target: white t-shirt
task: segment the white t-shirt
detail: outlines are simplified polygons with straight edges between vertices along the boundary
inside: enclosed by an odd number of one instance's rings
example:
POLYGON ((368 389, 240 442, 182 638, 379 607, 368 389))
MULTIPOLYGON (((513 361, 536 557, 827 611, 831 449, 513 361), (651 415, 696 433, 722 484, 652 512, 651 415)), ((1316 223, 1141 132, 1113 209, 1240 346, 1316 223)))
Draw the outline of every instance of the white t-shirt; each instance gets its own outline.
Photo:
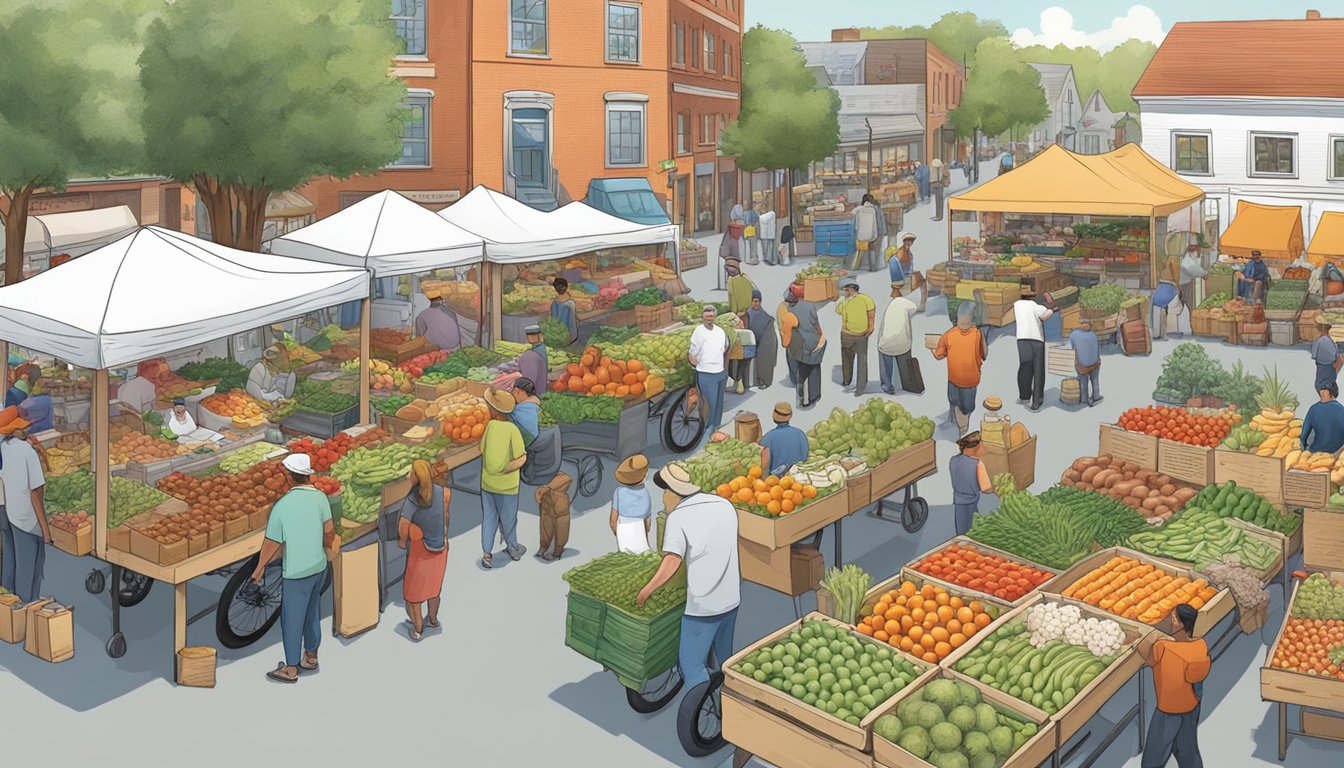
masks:
POLYGON ((911 320, 918 310, 915 304, 902 296, 892 299, 884 312, 878 339, 878 352, 891 356, 909 353, 912 347, 912 327, 911 320))
POLYGON ((727 333, 720 327, 716 325, 707 330, 703 323, 697 325, 690 338, 689 354, 697 359, 696 371, 709 374, 722 373, 725 369, 725 361, 729 343, 727 333))
POLYGON ((1016 325, 1016 338, 1020 340, 1031 340, 1044 342, 1042 319, 1048 310, 1043 306, 1030 299, 1022 299, 1015 302, 1013 306, 1016 325))
POLYGON ((16 438, 0 441, 0 458, 3 462, 0 472, 0 483, 9 491, 6 495, 6 514, 12 526, 27 533, 40 534, 41 528, 32 503, 31 491, 43 486, 45 481, 40 459, 36 451, 28 442, 16 438))
POLYGON ((664 535, 663 552, 681 557, 687 568, 687 601, 685 615, 703 617, 719 616, 736 608, 740 605, 740 574, 738 558, 738 522, 736 510, 729 501, 714 495, 700 493, 684 499, 667 517, 664 535))

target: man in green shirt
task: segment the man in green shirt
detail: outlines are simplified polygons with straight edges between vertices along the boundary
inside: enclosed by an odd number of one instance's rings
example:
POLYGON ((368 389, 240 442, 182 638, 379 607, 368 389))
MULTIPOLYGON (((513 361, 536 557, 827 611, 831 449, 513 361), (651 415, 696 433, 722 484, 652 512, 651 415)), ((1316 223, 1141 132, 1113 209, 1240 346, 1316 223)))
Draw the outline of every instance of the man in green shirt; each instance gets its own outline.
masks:
POLYGON ((867 381, 868 353, 868 341, 874 330, 875 316, 875 304, 872 298, 859 292, 858 282, 852 278, 846 278, 839 283, 844 297, 837 303, 836 310, 842 319, 841 338, 842 376, 844 391, 853 391, 858 396, 863 396, 867 381), (857 373, 854 367, 857 359, 857 373))
POLYGON ((751 308, 752 291, 756 288, 750 279, 740 271, 740 262, 735 258, 730 257, 725 263, 725 268, 729 276, 727 287, 729 309, 731 313, 741 315, 751 308))
POLYGON ((272 506, 259 559, 251 578, 256 585, 262 582, 267 564, 284 548, 282 568, 281 623, 285 661, 266 675, 273 681, 292 684, 297 681, 300 671, 315 671, 319 668, 317 650, 321 640, 320 609, 322 586, 328 562, 328 551, 338 547, 329 501, 324 493, 310 485, 313 469, 308 454, 292 453, 282 461, 291 489, 272 506))
POLYGON ((491 387, 485 397, 491 416, 481 440, 482 559, 481 566, 489 570, 492 566, 492 552, 497 531, 502 535, 511 559, 518 562, 527 549, 518 542, 516 530, 519 500, 520 470, 527 459, 521 431, 509 418, 517 403, 511 393, 491 387))

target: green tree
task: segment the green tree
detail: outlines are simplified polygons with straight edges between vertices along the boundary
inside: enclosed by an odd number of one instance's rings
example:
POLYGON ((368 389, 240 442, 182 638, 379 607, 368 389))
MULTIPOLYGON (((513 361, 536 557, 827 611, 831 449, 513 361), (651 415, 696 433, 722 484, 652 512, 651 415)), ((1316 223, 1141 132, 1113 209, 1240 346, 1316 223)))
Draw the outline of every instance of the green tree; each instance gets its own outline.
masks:
POLYGON ((290 190, 320 176, 343 177, 380 170, 399 156, 404 119, 405 84, 388 73, 392 58, 403 48, 388 18, 387 5, 363 0, 175 0, 150 27, 140 61, 140 80, 145 92, 144 127, 148 165, 153 171, 193 185, 208 211, 214 242, 249 250, 260 247, 266 202, 272 192, 290 190))
POLYGON ((907 27, 889 26, 878 28, 861 28, 861 37, 868 39, 928 39, 951 57, 960 61, 969 59, 982 41, 995 37, 1007 37, 1008 31, 1002 23, 993 19, 981 19, 971 12, 951 12, 945 14, 931 26, 916 25, 907 27))
POLYGON ((71 178, 100 176, 137 168, 141 138, 138 113, 141 106, 136 61, 140 36, 158 3, 142 0, 107 3, 97 0, 13 0, 0 5, 0 49, 5 51, 4 65, 0 67, 0 220, 5 232, 5 285, 22 281, 29 206, 34 194, 47 190, 62 190, 71 178))
POLYGON ((1019 127, 1036 125, 1047 117, 1048 108, 1038 72, 1019 59, 1018 52, 1005 36, 985 39, 977 48, 960 105, 950 113, 950 120, 959 137, 969 137, 977 129, 986 136, 999 136, 1019 127))
POLYGON ((723 152, 736 158, 742 169, 772 168, 799 169, 833 154, 839 141, 838 114, 840 103, 838 94, 832 89, 818 84, 814 75, 808 70, 796 40, 788 32, 766 28, 758 24, 744 35, 742 43, 742 101, 738 118, 725 129, 722 141, 723 152))
POLYGON ((1131 38, 1102 56, 1099 67, 1099 81, 1098 86, 1111 108, 1118 112, 1138 112, 1138 106, 1131 96, 1131 91, 1150 63, 1157 50, 1157 46, 1151 43, 1131 38))

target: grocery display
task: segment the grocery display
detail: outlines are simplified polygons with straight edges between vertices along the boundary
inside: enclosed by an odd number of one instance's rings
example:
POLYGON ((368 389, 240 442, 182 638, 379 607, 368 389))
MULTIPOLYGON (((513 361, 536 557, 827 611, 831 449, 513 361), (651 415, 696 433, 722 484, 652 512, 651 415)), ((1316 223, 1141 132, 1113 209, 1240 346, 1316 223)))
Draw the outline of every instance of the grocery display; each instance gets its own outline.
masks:
POLYGON ((1240 418, 1237 414, 1229 412, 1212 415, 1206 415, 1183 408, 1164 406, 1147 406, 1132 408, 1124 412, 1118 420, 1118 425, 1127 430, 1173 441, 1212 448, 1222 442, 1240 418))
POLYGON ((804 620, 798 631, 789 633, 773 644, 756 649, 733 667, 734 671, 769 686, 841 721, 856 725, 871 712, 915 680, 921 670, 894 650, 863 637, 844 627, 819 620, 804 620))
POLYGON ((230 452, 221 459, 218 465, 219 469, 227 473, 235 473, 244 471, 259 463, 272 454, 278 452, 284 453, 284 448, 274 444, 262 442, 248 445, 230 452))
POLYGON ((76 513, 93 510, 94 479, 92 473, 84 468, 67 473, 46 478, 44 497, 44 507, 48 515, 76 513))
POLYGON ((222 417, 249 419, 263 417, 263 409, 260 403, 241 389, 234 389, 226 392, 218 392, 202 400, 200 405, 207 410, 222 417))
POLYGON ((204 382, 215 382, 216 391, 227 391, 245 387, 248 376, 248 369, 237 361, 220 358, 207 358, 200 362, 187 363, 177 369, 177 374, 185 379, 204 382))
POLYGON ((1090 571, 1062 590, 1061 594, 1078 600, 1119 616, 1146 624, 1154 624, 1168 615, 1178 604, 1187 603, 1198 610, 1218 592, 1202 578, 1193 579, 1171 573, 1156 565, 1123 556, 1114 556, 1098 567, 1090 571))
POLYGON ((568 424, 575 424, 585 421, 595 421, 614 422, 619 420, 625 404, 619 397, 605 395, 578 396, 573 394, 556 392, 540 394, 542 413, 550 417, 553 423, 568 424))
MULTIPOLYGON (((528 343, 516 343, 500 340, 493 343, 494 351, 505 358, 513 360, 532 347, 528 343)), ((572 361, 571 355, 562 347, 546 346, 548 368, 554 369, 563 366, 572 361)), ((604 326, 594 333, 594 337, 589 340, 593 344, 602 332, 612 330, 604 326)), ((629 326, 634 332, 620 341, 624 341, 638 333, 638 329, 633 326, 629 326)))
POLYGON ((895 453, 932 437, 934 426, 932 419, 912 416, 905 408, 893 401, 880 398, 871 398, 851 414, 839 408, 833 409, 826 419, 813 426, 807 433, 811 454, 816 457, 839 457, 854 454, 872 466, 882 463, 895 453))
POLYGON ((762 455, 760 447, 731 438, 720 441, 712 440, 705 445, 702 453, 682 461, 682 465, 686 468, 693 483, 703 489, 716 488, 746 474, 753 467, 759 467, 762 455))
POLYGON ((356 407, 360 401, 357 396, 337 390, 337 383, 310 379, 299 385, 294 394, 297 409, 322 414, 335 414, 344 412, 356 407))
POLYGON ((416 398, 412 395, 408 394, 401 394, 397 395, 390 395, 385 397, 373 398, 371 402, 371 406, 380 413, 388 415, 395 415, 397 411, 413 402, 416 398))
POLYGON ((1053 489, 1041 497, 1044 502, 1060 501, 1092 518, 1099 535, 1097 541, 1103 546, 1114 546, 1128 534, 1142 530, 1145 522, 1155 523, 1168 518, 1195 496, 1195 490, 1180 487, 1168 476, 1129 462, 1119 461, 1108 455, 1097 456, 1077 459, 1061 478, 1061 488, 1053 489), (1134 510, 1138 514, 1128 514, 1112 505, 1114 500, 1134 510))
POLYGON ((268 509, 288 488, 288 482, 277 460, 258 463, 237 473, 226 472, 205 477, 197 477, 180 473, 171 474, 158 483, 158 489, 186 503, 188 507, 184 519, 195 521, 222 520, 231 515, 247 517, 268 509))
POLYGON ((930 554, 910 565, 910 569, 962 587, 1013 602, 1023 597, 1029 592, 1054 577, 1054 573, 1026 564, 1014 562, 995 554, 962 544, 953 544, 930 554))
POLYGON ((108 527, 115 528, 129 519, 158 506, 169 499, 168 494, 149 486, 123 477, 113 476, 110 481, 108 527))
POLYGON ((1070 518, 1069 507, 1059 503, 1044 504, 1038 497, 1020 491, 1004 497, 999 509, 993 513, 976 515, 968 536, 973 540, 1051 568, 1064 569, 1086 554, 1093 539, 1090 530, 1075 525, 1070 518))
POLYGON ((43 450, 47 461, 47 470, 49 475, 63 475, 91 465, 92 447, 89 441, 87 432, 62 434, 53 444, 43 450))
POLYGON ((842 567, 828 568, 817 586, 828 591, 833 601, 836 617, 847 624, 856 624, 871 582, 871 576, 864 570, 853 564, 847 564, 842 567))
POLYGON ((977 687, 963 681, 939 678, 905 695, 897 706, 895 713, 884 715, 873 723, 873 735, 936 767, 997 768, 1038 733, 1038 725, 1017 713, 985 701, 977 687))
POLYGON ((1301 524, 1301 514, 1286 514, 1250 488, 1240 487, 1233 481, 1220 485, 1210 485, 1201 490, 1188 504, 1213 513, 1219 517, 1234 517, 1262 528, 1286 535, 1292 534, 1301 524))
POLYGON ((1138 551, 1179 561, 1192 563, 1196 571, 1204 572, 1209 565, 1221 562, 1231 556, 1261 572, 1274 565, 1281 552, 1277 543, 1230 524, 1213 512, 1191 505, 1160 529, 1135 533, 1128 538, 1127 546, 1138 551))
POLYGON ((938 663, 991 623, 998 613, 978 600, 967 600, 934 583, 917 584, 910 580, 904 580, 893 589, 880 596, 870 612, 857 623, 857 631, 931 663, 938 663))
POLYGON ((591 346, 585 349, 578 362, 568 364, 566 370, 552 385, 553 392, 567 392, 585 395, 610 395, 621 398, 638 398, 644 396, 647 382, 653 376, 646 370, 642 361, 638 359, 614 359, 602 353, 600 349, 591 346))
POLYGON ((635 599, 642 588, 649 582, 661 561, 661 556, 654 552, 647 552, 639 555, 617 552, 596 558, 583 565, 565 572, 563 578, 572 591, 588 596, 638 617, 652 617, 685 602, 686 590, 684 585, 671 584, 654 592, 642 606, 636 604, 635 599))
POLYGON ((821 489, 809 483, 801 483, 791 475, 780 477, 773 475, 764 475, 760 466, 753 466, 747 473, 715 487, 715 493, 721 497, 732 501, 735 507, 757 514, 774 517, 787 515, 816 499, 822 498, 840 486, 829 483, 821 489))
POLYGON ((180 454, 182 446, 175 442, 137 432, 127 430, 119 433, 117 437, 110 438, 109 453, 113 464, 123 464, 129 461, 148 463, 172 458, 180 454))
POLYGON ((342 516, 358 523, 372 522, 380 508, 382 489, 386 485, 409 475, 411 464, 418 459, 434 459, 446 446, 444 439, 436 439, 414 447, 395 443, 375 447, 361 446, 352 449, 332 465, 331 473, 344 487, 342 499, 342 516))
POLYGON ((1292 609, 1268 665, 1274 668, 1344 681, 1344 585, 1320 573, 1315 573, 1306 578, 1298 588, 1293 600, 1292 609))

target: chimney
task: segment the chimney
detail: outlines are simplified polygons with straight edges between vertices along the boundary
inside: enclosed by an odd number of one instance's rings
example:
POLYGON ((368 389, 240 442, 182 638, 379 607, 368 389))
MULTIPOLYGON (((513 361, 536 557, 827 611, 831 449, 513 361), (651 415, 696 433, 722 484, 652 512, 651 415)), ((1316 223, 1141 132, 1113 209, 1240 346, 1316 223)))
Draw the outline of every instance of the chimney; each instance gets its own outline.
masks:
POLYGON ((831 38, 832 42, 839 42, 860 41, 860 29, 851 27, 842 29, 833 29, 831 38))
POLYGON ((1307 10, 1305 18, 1308 20, 1321 20, 1321 15, 1319 11, 1312 9, 1313 10, 1307 10))

